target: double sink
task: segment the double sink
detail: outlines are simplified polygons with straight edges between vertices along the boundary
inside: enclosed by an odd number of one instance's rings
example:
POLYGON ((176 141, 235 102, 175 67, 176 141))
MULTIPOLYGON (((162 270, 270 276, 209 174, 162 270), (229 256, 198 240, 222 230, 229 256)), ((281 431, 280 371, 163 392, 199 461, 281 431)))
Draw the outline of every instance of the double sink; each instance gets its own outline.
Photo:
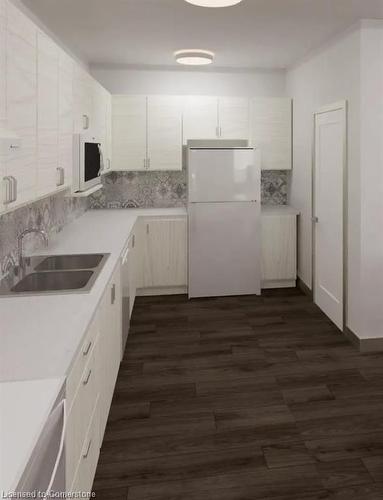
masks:
POLYGON ((32 257, 26 258, 27 270, 24 276, 17 281, 7 285, 3 285, 0 289, 0 295, 14 296, 15 295, 76 292, 88 292, 92 287, 99 274, 102 269, 109 254, 75 254, 73 255, 59 255, 32 257))

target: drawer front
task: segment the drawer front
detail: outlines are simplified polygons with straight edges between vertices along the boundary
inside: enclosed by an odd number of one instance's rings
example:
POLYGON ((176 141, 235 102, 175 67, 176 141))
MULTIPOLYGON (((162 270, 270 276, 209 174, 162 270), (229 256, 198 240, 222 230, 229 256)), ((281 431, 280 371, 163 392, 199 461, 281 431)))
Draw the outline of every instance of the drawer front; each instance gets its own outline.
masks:
POLYGON ((71 408, 84 371, 87 363, 92 355, 99 329, 99 323, 98 316, 96 313, 96 317, 92 322, 86 333, 84 340, 67 379, 66 388, 67 405, 69 413, 71 408))
POLYGON ((81 452, 86 434, 91 420, 96 400, 98 396, 98 392, 96 380, 96 349, 93 349, 91 356, 84 370, 76 393, 72 405, 68 418, 66 440, 66 464, 67 484, 71 484, 81 452))
POLYGON ((79 492, 89 493, 91 492, 99 456, 100 448, 99 425, 99 417, 98 398, 96 403, 86 437, 83 444, 80 457, 77 466, 74 478, 69 491, 73 493, 79 492))

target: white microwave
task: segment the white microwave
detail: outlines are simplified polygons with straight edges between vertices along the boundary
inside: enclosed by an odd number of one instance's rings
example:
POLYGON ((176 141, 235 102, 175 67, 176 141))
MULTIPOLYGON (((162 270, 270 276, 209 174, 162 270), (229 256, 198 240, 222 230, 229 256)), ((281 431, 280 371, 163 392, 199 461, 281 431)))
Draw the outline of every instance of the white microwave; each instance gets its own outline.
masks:
POLYGON ((74 134, 73 147, 73 188, 75 192, 84 192, 95 186, 101 184, 101 175, 103 174, 104 166, 103 156, 101 144, 95 137, 87 135, 78 134, 74 134))

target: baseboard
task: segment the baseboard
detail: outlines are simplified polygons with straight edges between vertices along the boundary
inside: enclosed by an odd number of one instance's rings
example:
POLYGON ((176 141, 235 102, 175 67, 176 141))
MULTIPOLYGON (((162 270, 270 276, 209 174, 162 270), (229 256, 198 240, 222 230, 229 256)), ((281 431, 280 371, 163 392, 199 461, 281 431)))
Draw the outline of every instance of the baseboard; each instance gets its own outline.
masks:
POLYGON ((303 282, 301 278, 298 277, 297 280, 297 287, 307 296, 312 300, 313 300, 313 293, 311 289, 303 282))
POLYGON ((362 353, 379 352, 383 352, 383 338, 365 338, 367 339, 360 338, 349 328, 345 326, 344 333, 345 335, 356 348, 362 353))
POLYGON ((284 288, 295 288, 296 286, 296 280, 263 280, 261 283, 261 288, 263 289, 284 288))
POLYGON ((176 295, 187 294, 188 290, 187 286, 182 286, 178 287, 157 287, 141 288, 137 289, 136 294, 138 296, 151 296, 172 295, 176 295))

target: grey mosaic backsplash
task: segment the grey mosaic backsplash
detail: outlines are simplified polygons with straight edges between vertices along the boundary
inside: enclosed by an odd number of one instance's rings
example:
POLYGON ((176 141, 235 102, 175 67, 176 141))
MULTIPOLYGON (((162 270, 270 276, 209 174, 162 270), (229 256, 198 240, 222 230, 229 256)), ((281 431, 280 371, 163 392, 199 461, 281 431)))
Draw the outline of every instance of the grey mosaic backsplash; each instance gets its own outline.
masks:
MULTIPOLYGON (((88 199, 80 198, 65 197, 65 193, 60 193, 43 199, 0 216, 0 276, 3 274, 1 270, 8 264, 10 257, 17 258, 17 236, 27 228, 37 228, 44 229, 50 235, 61 231, 64 226, 84 213, 88 207, 88 199)), ((39 237, 35 235, 28 236, 27 247, 27 251, 37 247, 36 245, 41 243, 39 237)))
MULTIPOLYGON (((112 172, 103 178, 104 189, 90 197, 90 208, 96 209, 103 208, 165 208, 185 206, 187 199, 187 177, 186 170, 172 172, 142 172, 138 171, 122 172, 112 172)), ((287 204, 287 198, 289 174, 287 171, 262 171, 262 204, 287 204)))

